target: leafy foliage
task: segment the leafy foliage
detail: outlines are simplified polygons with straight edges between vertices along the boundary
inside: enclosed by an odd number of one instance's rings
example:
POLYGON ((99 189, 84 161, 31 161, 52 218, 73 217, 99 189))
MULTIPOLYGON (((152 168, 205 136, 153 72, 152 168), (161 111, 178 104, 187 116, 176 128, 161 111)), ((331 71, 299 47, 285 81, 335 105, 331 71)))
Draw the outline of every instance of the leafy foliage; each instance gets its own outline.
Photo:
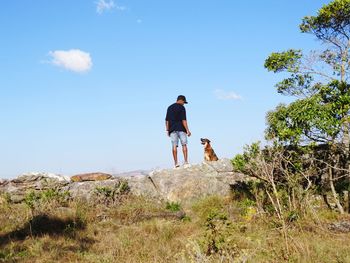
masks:
MULTIPOLYGON (((339 211, 343 211, 340 198, 343 190, 350 190, 343 187, 337 188, 338 184, 345 185, 343 178, 347 176, 348 186, 350 184, 350 86, 348 82, 350 75, 350 0, 334 0, 319 10, 316 16, 308 16, 303 19, 300 28, 302 33, 311 33, 327 47, 320 51, 313 51, 307 56, 299 50, 290 49, 285 52, 273 53, 266 59, 265 64, 266 69, 275 73, 285 72, 286 77, 276 84, 277 91, 282 94, 297 97, 295 101, 287 105, 282 104, 267 114, 267 121, 266 138, 287 146, 299 147, 321 145, 327 145, 328 153, 316 160, 318 166, 314 168, 324 174, 328 175, 328 182, 339 211)), ((350 213, 350 197, 348 207, 350 213)), ((236 162, 241 158, 237 157, 236 162)))
POLYGON ((297 72, 299 67, 298 67, 300 63, 300 58, 301 60, 302 56, 301 50, 295 50, 291 49, 289 50, 284 52, 276 53, 272 53, 265 62, 265 66, 269 71, 273 71, 275 73, 284 71, 293 72, 297 72))
POLYGON ((304 33, 312 33, 318 38, 322 40, 329 40, 343 35, 348 36, 350 29, 350 1, 346 0, 335 0, 328 4, 329 5, 324 5, 318 12, 317 16, 308 16, 304 18, 300 26, 300 30, 304 33))

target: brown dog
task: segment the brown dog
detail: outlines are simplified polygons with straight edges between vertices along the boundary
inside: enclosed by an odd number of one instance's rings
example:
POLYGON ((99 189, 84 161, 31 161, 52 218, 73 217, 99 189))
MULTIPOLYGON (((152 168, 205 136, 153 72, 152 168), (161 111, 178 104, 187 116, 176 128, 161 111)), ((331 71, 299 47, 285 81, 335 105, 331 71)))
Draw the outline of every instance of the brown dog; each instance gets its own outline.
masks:
POLYGON ((210 140, 205 138, 201 138, 201 144, 204 145, 204 157, 205 161, 217 161, 218 159, 218 158, 210 144, 210 140))

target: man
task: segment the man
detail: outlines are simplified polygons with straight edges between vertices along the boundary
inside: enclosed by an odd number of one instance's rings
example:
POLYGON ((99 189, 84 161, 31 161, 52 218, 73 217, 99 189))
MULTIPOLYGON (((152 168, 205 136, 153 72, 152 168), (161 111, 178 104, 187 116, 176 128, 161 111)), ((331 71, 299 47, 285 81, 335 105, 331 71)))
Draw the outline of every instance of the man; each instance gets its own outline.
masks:
POLYGON ((187 136, 191 137, 191 133, 188 127, 186 116, 186 110, 184 105, 188 103, 185 96, 179 95, 176 102, 168 107, 166 117, 166 131, 168 135, 171 139, 172 145, 172 150, 175 166, 176 169, 180 166, 178 162, 177 151, 179 140, 181 143, 183 152, 184 160, 184 164, 187 165, 188 161, 187 136))

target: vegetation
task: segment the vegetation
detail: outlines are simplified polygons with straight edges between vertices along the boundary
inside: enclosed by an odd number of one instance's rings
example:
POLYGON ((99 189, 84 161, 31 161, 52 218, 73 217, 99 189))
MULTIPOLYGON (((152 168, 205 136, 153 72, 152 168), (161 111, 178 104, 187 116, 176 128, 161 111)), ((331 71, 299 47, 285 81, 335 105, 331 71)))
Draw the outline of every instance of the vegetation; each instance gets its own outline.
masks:
POLYGON ((259 212, 268 216, 277 228, 279 233, 284 240, 284 254, 286 259, 293 259, 292 245, 294 238, 289 230, 304 220, 318 217, 316 206, 317 200, 322 200, 327 207, 342 214, 346 211, 350 212, 350 86, 348 82, 350 75, 350 0, 334 0, 320 9, 316 16, 305 17, 300 26, 301 32, 312 34, 322 43, 323 50, 313 51, 306 55, 302 50, 291 49, 283 52, 274 52, 265 60, 265 67, 270 71, 277 73, 283 72, 286 77, 276 84, 277 91, 284 95, 296 97, 291 104, 282 104, 267 114, 267 128, 266 132, 267 146, 261 148, 260 143, 255 143, 245 148, 244 153, 235 156, 232 162, 236 170, 254 177, 255 181, 242 187, 246 192, 244 202, 255 204, 259 212))
POLYGON ((287 261, 284 239, 280 234, 281 226, 271 215, 259 212, 256 203, 248 202, 243 198, 236 200, 213 196, 202 199, 184 208, 190 220, 182 220, 165 216, 172 212, 167 209, 166 204, 128 195, 117 205, 101 203, 92 204, 80 201, 71 201, 60 203, 53 199, 34 207, 35 211, 24 203, 20 204, 9 204, 4 196, 0 199, 0 262, 161 262, 301 262, 349 262, 348 243, 349 234, 331 231, 328 226, 332 222, 345 219, 340 214, 321 205, 319 200, 314 200, 315 213, 310 213, 308 217, 302 217, 288 222, 289 252, 287 261), (247 210, 252 214, 247 217, 247 210), (252 211, 249 207, 256 208, 252 211))
POLYGON ((115 205, 121 202, 123 198, 127 195, 129 191, 129 187, 126 181, 122 180, 117 183, 112 187, 96 187, 94 194, 94 202, 97 203, 103 203, 107 205, 115 205))
POLYGON ((265 68, 275 73, 282 72, 288 76, 276 85, 278 92, 284 95, 297 97, 297 99, 288 105, 281 104, 275 110, 268 113, 267 118, 268 127, 266 132, 267 138, 286 146, 292 146, 296 149, 309 150, 315 163, 312 164, 320 176, 324 176, 328 178, 320 178, 324 184, 320 185, 324 194, 329 189, 336 204, 337 210, 341 213, 345 212, 344 205, 350 213, 350 138, 349 129, 350 117, 349 113, 350 107, 350 84, 348 83, 350 75, 350 17, 349 13, 350 7, 350 0, 334 0, 320 9, 316 16, 309 16, 304 18, 300 26, 301 32, 310 34, 317 38, 322 44, 323 49, 304 54, 301 50, 289 50, 285 52, 272 53, 265 61, 265 68), (343 196, 346 191, 347 197, 343 196))
POLYGON ((166 202, 166 209, 174 212, 182 210, 181 209, 181 205, 177 202, 166 202))
POLYGON ((211 196, 184 207, 175 202, 164 203, 130 195, 127 183, 121 182, 113 187, 98 187, 89 202, 72 200, 68 194, 53 190, 28 193, 23 204, 10 204, 8 195, 0 197, 0 262, 328 262, 350 262, 349 246, 350 224, 350 186, 350 87, 349 80, 350 54, 350 0, 335 0, 320 9, 316 16, 305 17, 300 26, 301 32, 311 34, 322 42, 324 49, 306 54, 301 50, 290 50, 272 53, 265 61, 265 68, 275 73, 283 72, 286 77, 276 85, 278 93, 296 98, 291 104, 282 104, 267 114, 266 147, 257 142, 245 147, 243 153, 235 156, 232 161, 235 170, 249 175, 254 180, 236 185, 231 198, 211 196))

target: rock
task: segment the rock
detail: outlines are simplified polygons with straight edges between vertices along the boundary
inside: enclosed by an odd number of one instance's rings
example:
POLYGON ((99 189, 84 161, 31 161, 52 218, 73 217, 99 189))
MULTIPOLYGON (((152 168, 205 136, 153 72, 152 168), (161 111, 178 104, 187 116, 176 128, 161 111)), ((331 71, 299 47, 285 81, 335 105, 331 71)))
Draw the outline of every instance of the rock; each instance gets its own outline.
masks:
POLYGON ((50 189, 60 189, 65 185, 69 184, 69 178, 64 176, 50 173, 27 173, 29 174, 24 174, 16 178, 5 183, 0 185, 0 192, 4 193, 8 193, 10 197, 10 201, 15 202, 15 203, 20 202, 24 200, 26 194, 31 191, 40 191, 50 189))
POLYGON ((96 192, 97 188, 99 188, 104 187, 113 189, 116 186, 120 183, 121 179, 111 179, 113 180, 95 181, 91 181, 73 182, 65 186, 65 187, 61 190, 70 192, 70 196, 73 198, 83 199, 85 200, 89 200, 93 197, 96 192))
POLYGON ((134 171, 126 172, 115 174, 112 176, 119 177, 127 177, 134 176, 147 175, 152 171, 142 170, 136 170, 134 171))
POLYGON ((196 199, 210 195, 218 195, 225 196, 230 195, 232 186, 238 182, 242 182, 248 180, 247 176, 232 171, 233 169, 231 162, 227 158, 216 162, 204 163, 187 167, 183 167, 175 169, 168 169, 150 172, 148 175, 139 174, 120 177, 115 177, 112 179, 104 181, 75 182, 68 185, 63 189, 70 192, 72 197, 76 197, 90 199, 94 193, 97 187, 107 187, 112 188, 122 180, 126 181, 130 189, 130 193, 136 195, 140 195, 155 199, 174 202, 189 203, 196 199))
POLYGON ((231 160, 227 159, 220 159, 220 160, 212 162, 203 162, 206 164, 212 167, 213 169, 219 173, 232 172, 233 172, 233 166, 231 160))
POLYGON ((205 196, 213 195, 226 196, 230 195, 235 185, 252 179, 245 175, 233 172, 233 168, 230 159, 222 159, 215 162, 205 162, 187 167, 182 167, 174 169, 167 169, 154 171, 148 174, 138 173, 125 174, 121 177, 113 177, 108 174, 101 173, 85 174, 74 176, 70 179, 63 176, 48 174, 39 174, 41 173, 23 175, 11 181, 0 184, 0 191, 10 193, 12 200, 17 202, 21 201, 28 190, 43 190, 52 187, 56 188, 58 187, 63 191, 69 191, 72 198, 82 198, 88 200, 93 196, 98 187, 107 187, 113 189, 122 181, 126 181, 129 187, 129 193, 155 199, 186 204, 205 196))
POLYGON ((341 233, 349 233, 350 231, 350 221, 342 221, 338 222, 335 222, 330 224, 329 227, 330 230, 333 231, 341 233))
POLYGON ((0 186, 4 185, 9 181, 5 179, 0 179, 0 186))
POLYGON ((162 197, 156 188, 156 186, 149 175, 139 175, 137 176, 133 176, 123 177, 128 183, 130 189, 130 193, 131 193, 138 196, 145 196, 150 198, 159 199, 162 197))
POLYGON ((23 174, 16 178, 11 181, 14 182, 26 182, 42 180, 55 180, 61 182, 67 182, 69 181, 69 177, 52 173, 46 173, 34 172, 30 172, 32 173, 27 173, 23 174))
POLYGON ((113 177, 112 176, 112 175, 104 173, 88 173, 86 174, 81 174, 72 176, 71 179, 73 182, 77 182, 94 181, 100 181, 107 180, 113 177))
POLYGON ((130 193, 139 196, 145 196, 151 198, 159 199, 161 197, 157 191, 155 187, 149 177, 144 175, 139 175, 137 176, 119 177, 108 180, 100 181, 96 181, 74 182, 69 184, 64 187, 62 191, 66 191, 70 192, 71 197, 74 198, 89 200, 93 197, 96 192, 96 189, 99 188, 104 187, 112 189, 116 187, 122 180, 128 183, 130 193))
POLYGON ((228 196, 231 192, 232 186, 238 182, 249 180, 249 178, 245 175, 233 172, 233 167, 229 159, 224 159, 216 162, 204 163, 197 165, 193 165, 186 168, 183 167, 175 169, 155 171, 151 173, 147 177, 127 178, 129 183, 131 192, 135 194, 140 194, 173 202, 188 203, 205 196, 214 195, 228 196))

